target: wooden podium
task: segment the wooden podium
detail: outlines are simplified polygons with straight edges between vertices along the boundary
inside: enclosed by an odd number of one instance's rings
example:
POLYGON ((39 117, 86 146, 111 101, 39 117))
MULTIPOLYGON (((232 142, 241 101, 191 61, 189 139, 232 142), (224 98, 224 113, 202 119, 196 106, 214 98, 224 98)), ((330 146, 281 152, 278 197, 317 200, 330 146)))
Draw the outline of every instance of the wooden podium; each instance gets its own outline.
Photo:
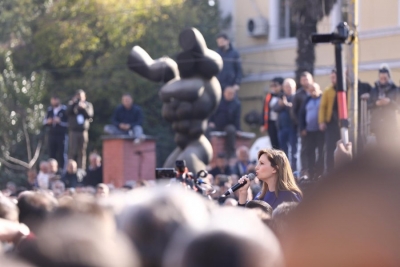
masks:
POLYGON ((129 181, 148 180, 155 180, 156 156, 156 141, 152 138, 147 138, 138 144, 134 144, 134 138, 127 136, 121 136, 103 136, 103 179, 105 184, 113 184, 116 188, 120 188, 129 181))

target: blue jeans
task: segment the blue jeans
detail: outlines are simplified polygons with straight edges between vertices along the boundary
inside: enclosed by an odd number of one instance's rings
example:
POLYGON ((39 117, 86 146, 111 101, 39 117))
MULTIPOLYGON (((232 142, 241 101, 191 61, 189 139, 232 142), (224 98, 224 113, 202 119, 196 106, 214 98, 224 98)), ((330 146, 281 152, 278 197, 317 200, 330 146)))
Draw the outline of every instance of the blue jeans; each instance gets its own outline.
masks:
POLYGON ((134 137, 135 138, 141 138, 143 135, 143 130, 142 126, 138 125, 134 126, 130 131, 126 131, 122 130, 117 127, 113 125, 106 125, 104 128, 104 132, 111 135, 130 135, 134 137))
POLYGON ((279 143, 281 150, 284 151, 290 161, 293 173, 297 170, 297 141, 298 143, 297 129, 293 127, 285 127, 280 129, 279 129, 278 133, 279 143), (290 148, 290 156, 289 153, 289 146, 290 148))

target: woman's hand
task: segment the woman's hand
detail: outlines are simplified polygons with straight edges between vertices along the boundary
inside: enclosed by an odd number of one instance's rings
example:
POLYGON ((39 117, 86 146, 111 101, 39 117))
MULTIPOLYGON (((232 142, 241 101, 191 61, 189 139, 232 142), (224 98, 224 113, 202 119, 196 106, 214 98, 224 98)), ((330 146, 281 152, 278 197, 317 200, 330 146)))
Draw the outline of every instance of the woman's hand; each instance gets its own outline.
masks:
POLYGON ((242 184, 245 183, 245 185, 238 190, 239 194, 239 204, 245 204, 247 200, 248 194, 248 190, 250 186, 250 180, 246 177, 248 176, 242 176, 238 181, 238 183, 242 184))

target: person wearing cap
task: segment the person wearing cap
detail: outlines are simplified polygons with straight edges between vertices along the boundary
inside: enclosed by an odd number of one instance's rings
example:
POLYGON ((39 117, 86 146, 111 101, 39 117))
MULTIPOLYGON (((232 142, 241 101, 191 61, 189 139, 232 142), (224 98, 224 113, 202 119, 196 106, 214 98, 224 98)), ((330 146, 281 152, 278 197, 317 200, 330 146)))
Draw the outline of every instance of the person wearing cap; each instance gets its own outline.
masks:
POLYGON ((326 164, 326 169, 329 174, 334 168, 334 152, 336 147, 336 143, 341 139, 340 134, 338 112, 338 104, 336 95, 337 85, 337 79, 336 70, 334 69, 331 73, 331 84, 324 91, 322 95, 318 116, 319 126, 320 131, 325 132, 326 164))
POLYGON ((391 74, 389 68, 386 66, 382 66, 379 70, 379 78, 371 92, 368 106, 371 110, 371 131, 375 134, 376 140, 379 145, 392 145, 399 137, 397 118, 397 112, 399 109, 398 95, 399 95, 398 89, 391 79, 391 74))
POLYGON ((86 152, 89 139, 88 135, 88 131, 94 114, 93 106, 90 102, 86 101, 86 93, 82 90, 78 90, 74 97, 69 101, 67 109, 68 118, 69 134, 69 145, 68 158, 71 159, 76 160, 78 168, 85 170, 86 168, 86 152))
POLYGON ((260 128, 260 132, 263 133, 267 131, 269 136, 272 148, 278 149, 280 148, 279 144, 277 124, 278 116, 278 112, 274 111, 273 108, 279 101, 279 100, 282 95, 283 89, 282 87, 284 79, 281 77, 276 77, 271 80, 270 86, 270 92, 265 96, 263 110, 262 123, 260 128))

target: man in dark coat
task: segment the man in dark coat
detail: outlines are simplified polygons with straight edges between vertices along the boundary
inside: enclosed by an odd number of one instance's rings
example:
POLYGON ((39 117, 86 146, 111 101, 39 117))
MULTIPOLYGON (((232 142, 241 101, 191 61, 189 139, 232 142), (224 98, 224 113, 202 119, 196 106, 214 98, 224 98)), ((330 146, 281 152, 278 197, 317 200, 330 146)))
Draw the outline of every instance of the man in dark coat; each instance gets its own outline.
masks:
POLYGON ((240 129, 241 107, 241 103, 235 97, 235 92, 233 88, 227 88, 224 92, 223 97, 218 108, 209 121, 209 126, 210 130, 222 131, 226 132, 225 146, 225 150, 228 158, 231 158, 235 156, 235 148, 236 134, 240 129))
POLYGON ((379 71, 379 80, 375 83, 375 87, 372 89, 370 97, 369 106, 372 112, 371 115, 371 131, 375 134, 377 142, 380 145, 390 146, 398 142, 399 137, 399 133, 397 117, 397 112, 399 108, 398 96, 399 94, 397 86, 392 82, 389 69, 386 67, 382 67, 379 71))
POLYGON ((225 34, 220 34, 217 38, 217 42, 218 48, 217 53, 222 57, 223 61, 223 70, 219 73, 217 77, 221 85, 222 90, 228 87, 233 87, 237 91, 240 85, 242 77, 242 69, 241 65, 240 56, 238 52, 233 48, 227 35, 225 34))
POLYGON ((50 158, 54 158, 57 162, 59 167, 64 170, 64 165, 66 156, 67 148, 66 149, 67 143, 67 130, 68 124, 67 109, 65 105, 62 105, 58 96, 55 95, 51 97, 51 105, 48 109, 44 123, 48 129, 48 153, 50 158))
POLYGON ((142 126, 143 122, 143 114, 142 110, 139 106, 134 103, 132 96, 128 94, 124 94, 122 98, 121 105, 118 106, 114 112, 112 119, 112 125, 106 125, 104 129, 106 133, 114 135, 129 135, 133 137, 138 139, 143 137, 143 130, 142 126))

